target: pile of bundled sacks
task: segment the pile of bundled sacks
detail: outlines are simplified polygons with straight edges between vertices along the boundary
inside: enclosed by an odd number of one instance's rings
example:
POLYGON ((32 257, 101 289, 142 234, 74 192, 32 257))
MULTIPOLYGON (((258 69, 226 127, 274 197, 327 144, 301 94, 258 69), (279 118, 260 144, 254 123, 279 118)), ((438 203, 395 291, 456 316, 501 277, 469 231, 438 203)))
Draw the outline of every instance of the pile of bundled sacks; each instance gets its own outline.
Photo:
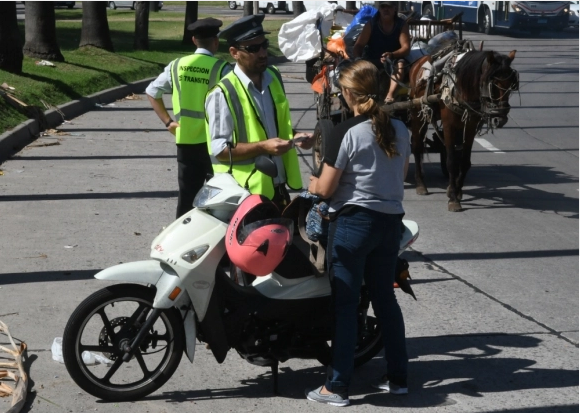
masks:
MULTIPOLYGON (((278 37, 280 49, 287 59, 293 62, 306 62, 320 56, 324 40, 326 49, 341 55, 345 58, 352 57, 353 48, 364 26, 375 14, 378 10, 370 5, 364 5, 355 16, 340 12, 341 7, 336 4, 325 2, 315 9, 307 11, 281 27, 278 37)), ((418 27, 415 29, 411 28, 412 43, 411 52, 406 58, 407 62, 412 63, 424 55, 436 53, 459 39, 454 31, 446 31, 436 35, 429 33, 430 40, 426 42, 418 39, 424 37, 412 31, 422 29, 418 27)))

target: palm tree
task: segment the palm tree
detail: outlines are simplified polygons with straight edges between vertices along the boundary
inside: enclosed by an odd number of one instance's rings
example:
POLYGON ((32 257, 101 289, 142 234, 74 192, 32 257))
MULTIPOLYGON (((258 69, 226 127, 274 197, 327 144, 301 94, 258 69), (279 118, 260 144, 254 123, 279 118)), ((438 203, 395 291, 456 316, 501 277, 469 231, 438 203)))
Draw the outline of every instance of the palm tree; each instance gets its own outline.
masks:
POLYGON ((13 73, 18 74, 22 72, 22 64, 23 58, 22 45, 17 23, 16 6, 16 2, 8 1, 0 1, 0 69, 13 73))
POLYGON ((110 35, 107 17, 107 1, 82 1, 82 21, 81 38, 79 47, 88 46, 92 46, 114 52, 114 47, 110 35))
POLYGON ((292 2, 293 11, 293 15, 295 16, 299 16, 301 14, 305 11, 304 5, 302 1, 298 1, 296 2, 292 2))
POLYGON ((243 16, 253 15, 254 13, 254 2, 249 1, 245 1, 244 4, 243 12, 243 16))
POLYGON ((145 2, 139 1, 135 3, 135 25, 134 48, 136 50, 149 50, 148 33, 149 14, 150 2, 145 2))
POLYGON ((25 7, 26 18, 25 21, 25 43, 23 48, 23 52, 25 56, 61 62, 65 60, 61 52, 57 42, 56 31, 54 5, 52 1, 27 1, 25 7))
POLYGON ((186 45, 190 45, 192 40, 192 33, 186 28, 191 24, 198 20, 198 1, 187 1, 186 4, 185 16, 184 31, 182 42, 182 44, 186 45))

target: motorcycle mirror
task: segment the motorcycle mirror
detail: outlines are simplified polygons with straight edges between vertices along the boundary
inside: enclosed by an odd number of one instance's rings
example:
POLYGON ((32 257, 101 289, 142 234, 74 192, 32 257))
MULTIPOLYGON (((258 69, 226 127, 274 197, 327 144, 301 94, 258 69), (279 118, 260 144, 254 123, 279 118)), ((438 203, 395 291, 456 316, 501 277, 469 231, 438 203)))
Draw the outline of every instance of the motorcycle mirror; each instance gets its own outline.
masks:
POLYGON ((278 174, 277 167, 273 160, 269 157, 265 156, 261 156, 256 159, 255 166, 256 170, 257 170, 274 179, 278 174))
POLYGON ((278 174, 276 165, 270 157, 264 156, 257 157, 255 162, 255 166, 245 182, 244 188, 249 191, 249 180, 257 170, 272 178, 276 177, 278 174))

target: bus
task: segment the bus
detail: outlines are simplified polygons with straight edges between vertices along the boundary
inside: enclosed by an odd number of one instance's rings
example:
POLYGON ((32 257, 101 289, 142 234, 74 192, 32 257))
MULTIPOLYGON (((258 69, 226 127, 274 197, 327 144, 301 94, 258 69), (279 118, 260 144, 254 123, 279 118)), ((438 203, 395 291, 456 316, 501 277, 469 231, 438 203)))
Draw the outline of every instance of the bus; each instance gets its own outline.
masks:
POLYGON ((462 22, 477 26, 479 31, 491 35, 496 28, 524 30, 536 35, 545 30, 560 31, 568 26, 570 1, 422 1, 420 2, 408 2, 410 7, 423 15, 430 14, 439 20, 452 17, 463 11, 462 22))

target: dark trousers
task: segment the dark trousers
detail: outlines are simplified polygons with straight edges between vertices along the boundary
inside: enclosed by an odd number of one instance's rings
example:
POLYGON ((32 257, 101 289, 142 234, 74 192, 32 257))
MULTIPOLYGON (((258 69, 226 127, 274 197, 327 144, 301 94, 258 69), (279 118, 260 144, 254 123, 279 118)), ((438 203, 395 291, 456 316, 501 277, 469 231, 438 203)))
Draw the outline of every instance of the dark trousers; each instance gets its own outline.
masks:
POLYGON ((176 218, 178 218, 193 208, 193 202, 196 195, 203 185, 208 175, 213 175, 213 171, 206 142, 199 144, 177 144, 178 179, 179 191, 176 218))
POLYGON ((380 323, 384 348, 384 356, 387 363, 387 377, 391 382, 406 384, 408 359, 406 348, 404 319, 393 288, 400 239, 401 235, 402 215, 385 214, 358 207, 346 212, 330 223, 328 261, 332 277, 332 288, 334 307, 334 337, 332 343, 332 362, 329 368, 325 385, 329 391, 347 394, 354 368, 354 355, 357 343, 357 332, 358 328, 357 311, 363 279, 369 291, 374 312, 380 323))

